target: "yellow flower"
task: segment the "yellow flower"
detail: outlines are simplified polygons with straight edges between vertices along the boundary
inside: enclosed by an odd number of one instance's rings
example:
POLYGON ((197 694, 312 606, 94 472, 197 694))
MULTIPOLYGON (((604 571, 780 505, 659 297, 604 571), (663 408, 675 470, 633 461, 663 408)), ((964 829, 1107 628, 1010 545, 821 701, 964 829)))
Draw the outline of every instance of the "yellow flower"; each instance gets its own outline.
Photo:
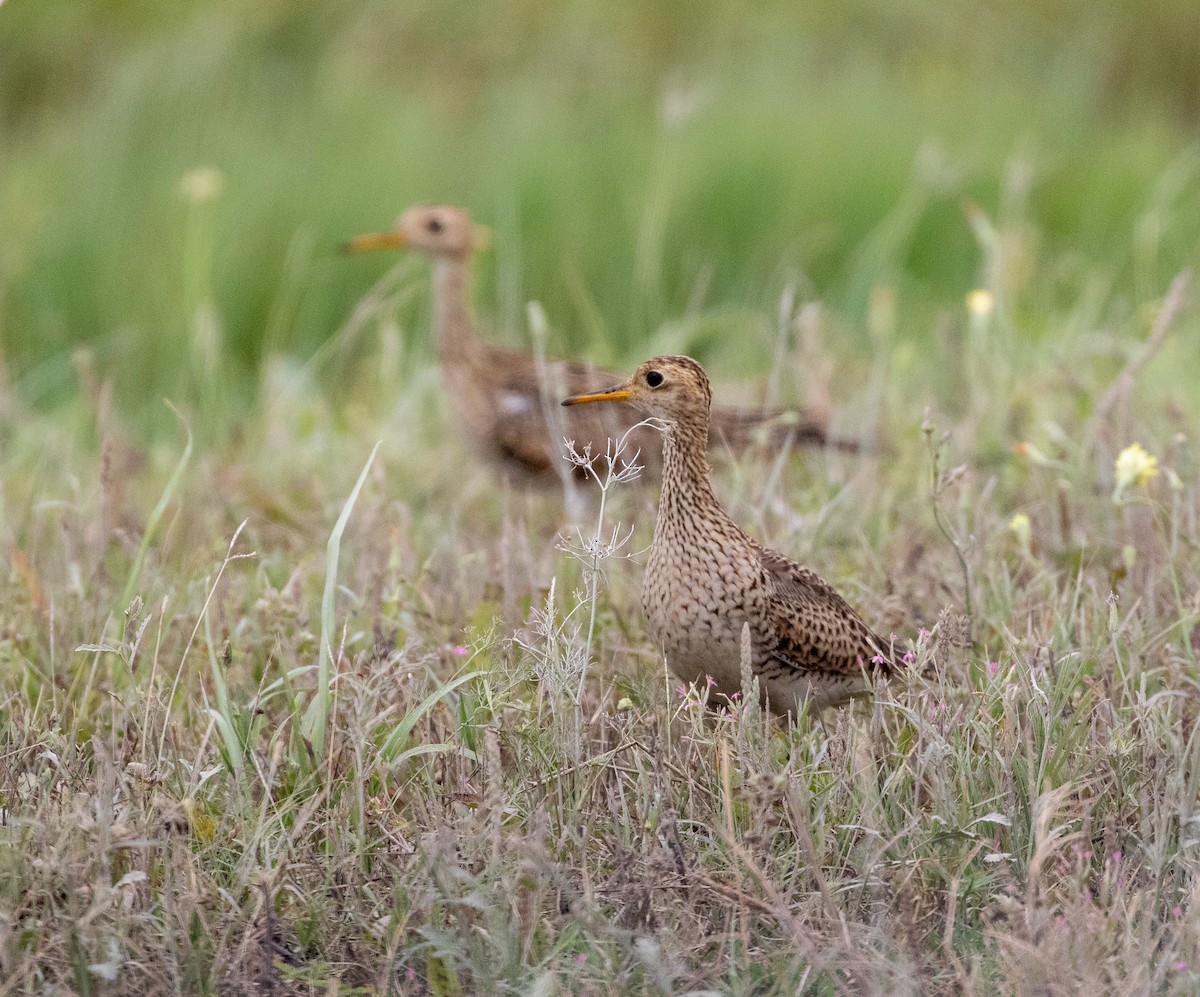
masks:
POLYGON ((217 829, 217 821, 211 816, 202 810, 194 798, 189 797, 182 801, 182 807, 188 822, 189 828, 193 835, 203 843, 208 844, 214 840, 217 829))
POLYGON ((1031 521, 1028 515, 1024 513, 1017 513, 1012 516, 1007 527, 1016 537, 1022 549, 1026 551, 1031 551, 1031 521))
POLYGON ((1139 443, 1134 442, 1121 451, 1115 462, 1114 470, 1116 481, 1114 492, 1114 499, 1119 498, 1123 491, 1132 486, 1145 488, 1151 479, 1159 474, 1157 457, 1148 453, 1139 443))
POLYGON ((985 318, 991 315, 995 307, 994 297, 991 291, 985 288, 975 288, 967 294, 965 301, 968 312, 974 317, 985 318))

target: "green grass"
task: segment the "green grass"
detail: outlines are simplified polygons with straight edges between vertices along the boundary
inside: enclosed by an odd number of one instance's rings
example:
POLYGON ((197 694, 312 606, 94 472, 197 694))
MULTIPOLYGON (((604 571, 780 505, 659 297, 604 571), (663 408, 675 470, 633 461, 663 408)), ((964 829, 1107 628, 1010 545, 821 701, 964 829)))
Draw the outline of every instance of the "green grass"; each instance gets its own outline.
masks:
MULTIPOLYGON (((115 381, 119 408, 143 433, 173 430, 157 398, 204 406, 197 433, 222 432, 253 396, 262 359, 280 351, 306 359, 344 322, 381 265, 335 255, 345 236, 382 225, 415 200, 461 202, 497 229, 496 254, 484 264, 481 297, 504 339, 522 340, 525 300, 541 300, 567 349, 635 360, 653 331, 694 311, 754 308, 793 280, 860 327, 872 285, 889 283, 914 307, 909 337, 922 342, 939 309, 979 281, 979 259, 961 207, 966 200, 1026 218, 1038 235, 1026 268, 1057 263, 1030 309, 1044 327, 1101 279, 1122 302, 1146 299, 1196 254, 1200 211, 1194 142, 1187 129, 1200 61, 1164 57, 1200 37, 1193 4, 1163 2, 1135 15, 1113 4, 1015 4, 990 18, 922 0, 900 6, 861 2, 805 11, 774 3, 747 21, 740 5, 715 2, 687 14, 581 1, 559 8, 526 2, 503 20, 441 1, 407 13, 373 1, 319 10, 212 1, 182 19, 159 2, 75 4, 51 17, 29 2, 5 5, 0 30, 12 54, 0 69, 6 137, 1 186, 0 313, 6 365, 28 399, 52 408, 73 390, 71 351, 87 342, 115 381), (180 180, 195 167, 214 167, 224 180, 212 204, 188 204, 180 180), (203 371, 220 368, 223 391, 215 400, 203 371), (1134 61, 1131 53, 1157 45, 1159 57, 1134 61)), ((745 374, 766 365, 765 348, 743 360, 745 374)), ((736 311, 717 338, 743 330, 736 311)))
MULTIPOLYGON (((1169 293, 1174 274, 1196 263, 1200 184, 1187 115, 1195 111, 1194 5, 1016 4, 990 16, 935 3, 737 6, 515 5, 505 20, 456 4, 305 9, 212 2, 183 17, 161 2, 41 5, 13 0, 1 7, 0 363, 0 993, 281 993, 1194 993, 1200 976, 1197 689, 1200 642, 1200 360, 1195 295, 1169 293), (703 358, 725 401, 828 391, 840 431, 879 436, 878 452, 719 461, 717 490, 757 537, 821 571, 881 632, 896 632, 929 671, 846 711, 782 726, 757 715, 717 716, 678 691, 645 637, 638 605, 639 558, 580 559, 558 496, 505 493, 465 454, 428 348, 428 265, 339 258, 332 247, 420 198, 463 202, 497 231, 478 289, 498 339, 528 343, 527 301, 543 303, 556 350, 630 364, 667 348, 703 358), (1114 496, 1116 455, 1135 440, 1159 458, 1161 474, 1114 496), (199 165, 220 171, 219 197, 188 201, 179 185, 199 165), (963 295, 986 286, 995 310, 971 315, 963 295), (666 93, 691 114, 671 125, 661 112, 666 93)), ((633 525, 633 552, 650 541, 653 489, 614 486, 602 522, 633 525)))

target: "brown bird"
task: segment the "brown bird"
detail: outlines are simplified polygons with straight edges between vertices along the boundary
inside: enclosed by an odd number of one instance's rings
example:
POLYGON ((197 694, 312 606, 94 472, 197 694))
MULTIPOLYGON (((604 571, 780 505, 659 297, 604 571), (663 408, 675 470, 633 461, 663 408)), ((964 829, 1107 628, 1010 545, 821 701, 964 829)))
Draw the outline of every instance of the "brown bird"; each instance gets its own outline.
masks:
MULTIPOLYGON (((411 247, 433 258, 434 348, 469 447, 509 478, 523 484, 553 484, 569 472, 582 479, 588 473, 578 466, 571 471, 563 460, 563 437, 573 440, 581 453, 589 445, 592 454, 603 457, 609 439, 619 438, 640 420, 620 411, 563 413, 551 400, 618 377, 602 368, 566 361, 539 362, 532 354, 490 345, 479 336, 469 310, 469 258, 487 235, 463 209, 446 206, 417 206, 404 212, 391 232, 356 237, 345 245, 347 251, 411 247)), ((712 439, 740 452, 758 438, 777 448, 787 442, 812 445, 826 444, 827 413, 815 410, 717 408, 713 413, 712 439)), ((638 429, 629 438, 629 455, 638 449, 652 473, 658 471, 659 444, 650 430, 638 429)), ((840 449, 858 449, 852 442, 836 443, 840 449)))
POLYGON ((565 407, 598 402, 622 402, 661 423, 664 437, 662 488, 654 536, 642 584, 642 604, 649 632, 674 672, 686 682, 702 682, 709 675, 718 692, 730 698, 741 689, 741 645, 743 625, 749 624, 752 673, 758 677, 762 699, 776 713, 794 712, 805 699, 818 709, 840 703, 867 689, 868 675, 893 673, 891 649, 824 580, 812 571, 759 544, 735 524, 719 504, 711 488, 708 456, 711 390, 704 368, 687 356, 663 356, 645 362, 626 382, 603 391, 566 398, 565 407))

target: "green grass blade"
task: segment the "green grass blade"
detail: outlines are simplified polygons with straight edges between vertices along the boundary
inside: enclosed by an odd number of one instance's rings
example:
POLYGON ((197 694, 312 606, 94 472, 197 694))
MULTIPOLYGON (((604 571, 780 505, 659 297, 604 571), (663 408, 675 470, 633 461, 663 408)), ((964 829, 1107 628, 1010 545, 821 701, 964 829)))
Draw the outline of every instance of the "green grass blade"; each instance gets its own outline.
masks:
POLYGON ((124 610, 128 606, 139 583, 149 545, 154 538, 158 527, 177 490, 193 451, 193 436, 189 425, 182 415, 168 400, 167 405, 183 424, 187 437, 185 448, 156 505, 149 516, 131 568, 130 573, 119 600, 121 636, 123 637, 125 624, 124 610))
POLYGON ((234 775, 240 774, 242 766, 242 744, 231 718, 222 714, 219 710, 210 708, 207 712, 217 728, 220 735, 218 750, 227 770, 234 775))
POLYGON ((216 723, 224 741, 222 755, 227 767, 232 774, 241 774, 243 750, 241 740, 238 736, 231 708, 228 687, 222 667, 215 650, 209 614, 204 615, 204 625, 208 656, 218 707, 209 711, 216 723))
POLYGON ((381 748, 382 757, 390 762, 397 762, 404 756, 396 757, 394 753, 406 743, 417 722, 432 709, 434 705, 455 689, 472 679, 479 677, 482 673, 474 670, 439 686, 432 692, 416 707, 407 711, 397 728, 388 736, 381 748))
POLYGON ((304 717, 302 731, 312 744, 315 754, 319 757, 323 754, 332 694, 330 681, 331 659, 331 643, 334 632, 334 610, 341 539, 357 499, 382 442, 377 440, 355 485, 342 510, 328 541, 321 621, 321 636, 318 663, 318 676, 316 693, 304 717))

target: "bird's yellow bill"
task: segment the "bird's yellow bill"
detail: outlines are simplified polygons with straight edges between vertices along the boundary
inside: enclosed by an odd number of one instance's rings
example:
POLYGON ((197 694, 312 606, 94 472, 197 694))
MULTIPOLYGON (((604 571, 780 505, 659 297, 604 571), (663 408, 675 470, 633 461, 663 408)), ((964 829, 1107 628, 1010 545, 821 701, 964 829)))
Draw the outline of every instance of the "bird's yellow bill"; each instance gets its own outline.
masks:
POLYGON ((344 243, 342 249, 348 253, 354 253, 384 249, 398 249, 405 248, 408 244, 407 236, 398 230, 390 232, 361 235, 344 243))
POLYGON ((631 392, 627 389, 613 389, 607 391, 596 393, 582 394, 570 397, 562 401, 562 406, 569 406, 606 401, 621 401, 628 400, 631 396, 631 392))

